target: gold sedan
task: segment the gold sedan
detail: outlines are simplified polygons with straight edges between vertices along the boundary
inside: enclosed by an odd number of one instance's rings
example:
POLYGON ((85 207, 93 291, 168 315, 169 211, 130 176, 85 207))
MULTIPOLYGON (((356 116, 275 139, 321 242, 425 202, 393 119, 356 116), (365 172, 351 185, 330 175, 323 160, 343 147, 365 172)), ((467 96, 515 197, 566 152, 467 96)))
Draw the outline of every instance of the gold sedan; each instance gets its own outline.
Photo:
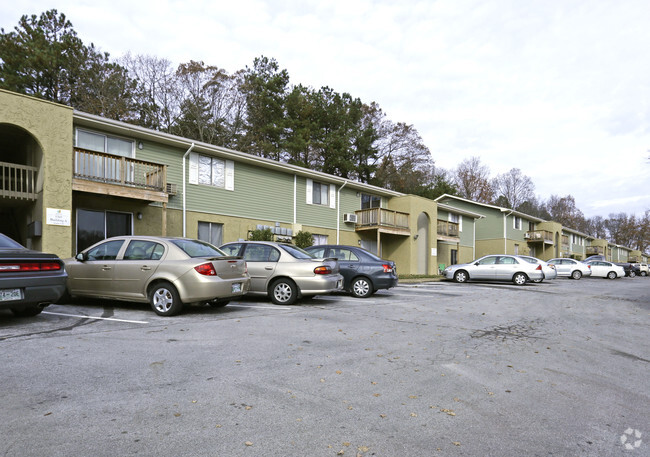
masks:
POLYGON ((184 304, 197 303, 207 303, 214 307, 225 306, 230 298, 242 296, 248 292, 250 282, 245 261, 238 257, 228 256, 216 247, 202 241, 190 239, 166 237, 122 236, 104 240, 79 253, 76 257, 64 260, 68 274, 67 292, 72 296, 116 299, 138 302, 149 302, 154 312, 162 316, 169 316, 180 313, 184 304))

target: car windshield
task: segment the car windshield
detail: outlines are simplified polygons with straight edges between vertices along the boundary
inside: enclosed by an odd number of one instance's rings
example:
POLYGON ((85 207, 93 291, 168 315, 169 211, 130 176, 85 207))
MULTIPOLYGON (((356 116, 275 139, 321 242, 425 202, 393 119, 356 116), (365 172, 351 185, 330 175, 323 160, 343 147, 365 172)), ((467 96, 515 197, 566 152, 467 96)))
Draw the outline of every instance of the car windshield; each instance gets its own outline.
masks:
POLYGON ((279 245, 281 248, 295 258, 300 259, 311 259, 316 257, 298 247, 291 245, 279 245))
POLYGON ((24 249, 24 247, 10 238, 3 234, 0 234, 0 249, 24 249))
POLYGON ((193 258, 204 257, 221 257, 226 255, 225 253, 209 243, 197 240, 185 239, 176 239, 170 241, 175 245, 185 252, 188 256, 193 258))
POLYGON ((537 259, 523 256, 521 256, 519 257, 526 261, 532 264, 536 264, 538 263, 537 259))

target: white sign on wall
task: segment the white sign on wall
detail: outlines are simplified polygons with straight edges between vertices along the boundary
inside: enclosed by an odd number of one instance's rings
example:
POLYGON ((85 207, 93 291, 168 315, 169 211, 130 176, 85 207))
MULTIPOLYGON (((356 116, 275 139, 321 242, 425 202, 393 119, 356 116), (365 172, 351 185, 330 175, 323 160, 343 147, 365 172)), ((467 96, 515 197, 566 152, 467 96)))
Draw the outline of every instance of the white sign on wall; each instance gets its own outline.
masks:
POLYGON ((65 226, 71 226, 71 211, 62 209, 46 208, 46 224, 52 225, 65 226))
POLYGON ((431 248, 431 256, 437 256, 437 248, 431 248))

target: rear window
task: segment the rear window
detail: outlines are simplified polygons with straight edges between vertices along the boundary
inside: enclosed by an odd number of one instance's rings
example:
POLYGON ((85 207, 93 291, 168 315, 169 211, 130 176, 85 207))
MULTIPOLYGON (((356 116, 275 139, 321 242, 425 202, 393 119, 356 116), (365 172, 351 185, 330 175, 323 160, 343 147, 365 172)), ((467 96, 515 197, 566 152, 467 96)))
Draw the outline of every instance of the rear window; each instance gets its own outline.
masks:
POLYGON ((24 249, 24 247, 12 239, 3 234, 0 234, 0 248, 5 249, 24 249))
POLYGON ((175 245, 187 254, 190 258, 207 257, 220 257, 225 256, 225 253, 209 243, 197 240, 183 239, 170 240, 175 245))
POLYGON ((289 254, 295 258, 300 259, 309 259, 314 258, 314 256, 298 247, 291 245, 279 245, 282 249, 289 253, 289 254))

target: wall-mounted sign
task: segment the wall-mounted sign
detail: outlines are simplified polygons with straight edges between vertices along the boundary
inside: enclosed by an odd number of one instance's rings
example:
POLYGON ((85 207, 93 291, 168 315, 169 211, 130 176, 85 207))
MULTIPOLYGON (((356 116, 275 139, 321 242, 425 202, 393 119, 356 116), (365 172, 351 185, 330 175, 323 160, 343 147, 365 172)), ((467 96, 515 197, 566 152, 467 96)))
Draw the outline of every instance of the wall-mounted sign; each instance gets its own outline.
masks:
POLYGON ((46 224, 50 225, 69 226, 71 225, 71 211, 62 209, 46 208, 46 224))
POLYGON ((437 248, 431 248, 431 256, 437 256, 437 248))

